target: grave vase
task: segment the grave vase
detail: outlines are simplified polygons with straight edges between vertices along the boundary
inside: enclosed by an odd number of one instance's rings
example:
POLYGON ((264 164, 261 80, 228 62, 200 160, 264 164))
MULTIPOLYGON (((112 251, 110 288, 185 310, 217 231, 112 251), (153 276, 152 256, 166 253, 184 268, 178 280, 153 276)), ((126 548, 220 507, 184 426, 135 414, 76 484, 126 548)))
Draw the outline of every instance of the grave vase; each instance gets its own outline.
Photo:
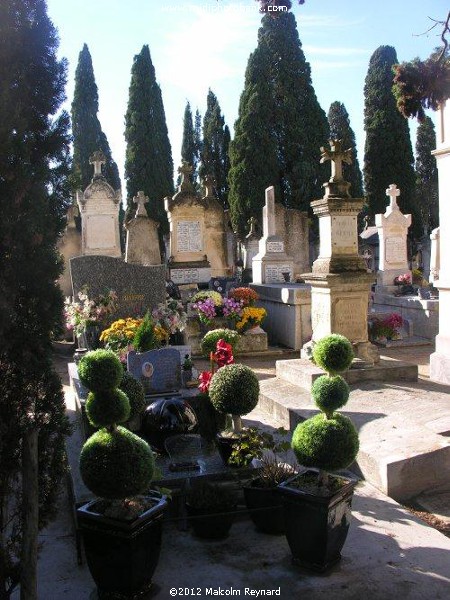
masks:
POLYGON ((79 348, 85 348, 90 351, 100 348, 100 341, 101 327, 98 325, 87 325, 84 332, 81 335, 77 336, 79 348))

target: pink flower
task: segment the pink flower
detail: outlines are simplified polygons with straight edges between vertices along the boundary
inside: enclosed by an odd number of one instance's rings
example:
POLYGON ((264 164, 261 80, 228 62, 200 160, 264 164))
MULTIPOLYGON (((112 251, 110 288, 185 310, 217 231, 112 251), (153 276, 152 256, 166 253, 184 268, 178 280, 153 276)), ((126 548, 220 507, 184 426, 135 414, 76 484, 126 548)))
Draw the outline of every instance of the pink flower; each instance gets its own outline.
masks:
POLYGON ((204 393, 208 393, 209 389, 209 387, 213 374, 209 371, 205 371, 200 373, 199 378, 200 383, 199 386, 200 391, 204 393))

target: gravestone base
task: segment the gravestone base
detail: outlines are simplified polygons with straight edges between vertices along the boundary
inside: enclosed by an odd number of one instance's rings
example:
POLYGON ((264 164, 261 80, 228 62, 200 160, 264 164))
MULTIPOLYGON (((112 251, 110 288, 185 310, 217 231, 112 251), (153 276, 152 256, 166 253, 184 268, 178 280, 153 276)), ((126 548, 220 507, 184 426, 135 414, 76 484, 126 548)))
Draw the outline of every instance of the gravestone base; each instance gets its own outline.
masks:
POLYGON ((379 313, 384 313, 388 314, 395 313, 400 314, 402 318, 412 324, 412 331, 414 335, 428 340, 433 341, 439 330, 439 299, 421 299, 417 296, 395 296, 391 294, 387 294, 376 291, 373 297, 372 311, 379 313))
POLYGON ((260 258, 258 255, 253 259, 252 265, 253 283, 257 284, 272 283, 278 283, 286 281, 284 273, 288 273, 288 281, 292 281, 294 276, 294 264, 292 259, 283 253, 283 255, 274 253, 268 254, 260 258))
POLYGON ((210 280, 212 275, 212 271, 208 261, 194 261, 192 262, 173 262, 169 263, 169 269, 170 279, 176 284, 208 283, 210 280))

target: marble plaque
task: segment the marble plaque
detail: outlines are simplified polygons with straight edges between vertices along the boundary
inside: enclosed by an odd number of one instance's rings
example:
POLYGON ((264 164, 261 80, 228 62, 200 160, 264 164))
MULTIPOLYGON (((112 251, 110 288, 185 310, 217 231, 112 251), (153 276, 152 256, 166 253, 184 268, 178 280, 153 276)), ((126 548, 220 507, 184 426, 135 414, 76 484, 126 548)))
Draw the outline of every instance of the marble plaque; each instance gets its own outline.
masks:
POLYGON ((292 265, 266 264, 265 267, 265 283, 277 283, 285 281, 284 277, 282 273, 288 272, 290 276, 290 279, 292 279, 293 272, 292 265))
POLYGON ((284 252, 284 242, 282 241, 268 241, 266 245, 267 252, 271 252, 280 253, 284 252))
POLYGON ((86 248, 93 249, 104 249, 111 248, 116 246, 116 232, 115 227, 116 221, 114 215, 89 215, 85 218, 87 219, 86 228, 86 248))
POLYGON ((333 249, 339 250, 356 251, 357 247, 357 224, 356 217, 346 216, 333 216, 331 225, 333 249))
POLYGON ((363 341, 367 340, 367 303, 360 298, 348 297, 341 297, 335 303, 333 307, 334 317, 334 323, 333 332, 343 335, 353 342, 358 341, 363 341))
POLYGON ((134 350, 127 354, 127 367, 129 372, 137 379, 142 382, 146 394, 152 394, 177 391, 181 385, 181 361, 180 352, 176 349, 169 347, 137 354, 134 350))
POLYGON ((399 236, 394 237, 387 237, 385 241, 385 258, 386 262, 393 264, 398 263, 403 263, 406 259, 405 254, 406 246, 405 239, 399 236))
POLYGON ((177 226, 177 249, 179 253, 199 252, 203 250, 203 247, 200 221, 178 221, 177 226))
POLYGON ((194 268, 192 269, 171 269, 171 279, 174 283, 179 284, 190 283, 199 281, 199 269, 194 268))

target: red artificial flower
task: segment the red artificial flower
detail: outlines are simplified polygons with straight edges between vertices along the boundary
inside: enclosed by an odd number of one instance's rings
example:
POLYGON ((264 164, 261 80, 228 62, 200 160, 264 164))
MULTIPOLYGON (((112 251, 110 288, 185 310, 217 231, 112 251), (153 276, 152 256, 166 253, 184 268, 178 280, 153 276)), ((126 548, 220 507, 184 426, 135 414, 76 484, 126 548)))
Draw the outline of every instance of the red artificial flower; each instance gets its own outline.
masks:
POLYGON ((216 351, 214 354, 214 360, 217 364, 219 369, 223 366, 231 364, 235 361, 232 352, 232 346, 226 342, 222 339, 219 339, 216 346, 216 351))
POLYGON ((208 393, 209 389, 209 387, 213 374, 209 371, 204 371, 200 373, 199 378, 200 383, 198 387, 202 393, 208 393))

